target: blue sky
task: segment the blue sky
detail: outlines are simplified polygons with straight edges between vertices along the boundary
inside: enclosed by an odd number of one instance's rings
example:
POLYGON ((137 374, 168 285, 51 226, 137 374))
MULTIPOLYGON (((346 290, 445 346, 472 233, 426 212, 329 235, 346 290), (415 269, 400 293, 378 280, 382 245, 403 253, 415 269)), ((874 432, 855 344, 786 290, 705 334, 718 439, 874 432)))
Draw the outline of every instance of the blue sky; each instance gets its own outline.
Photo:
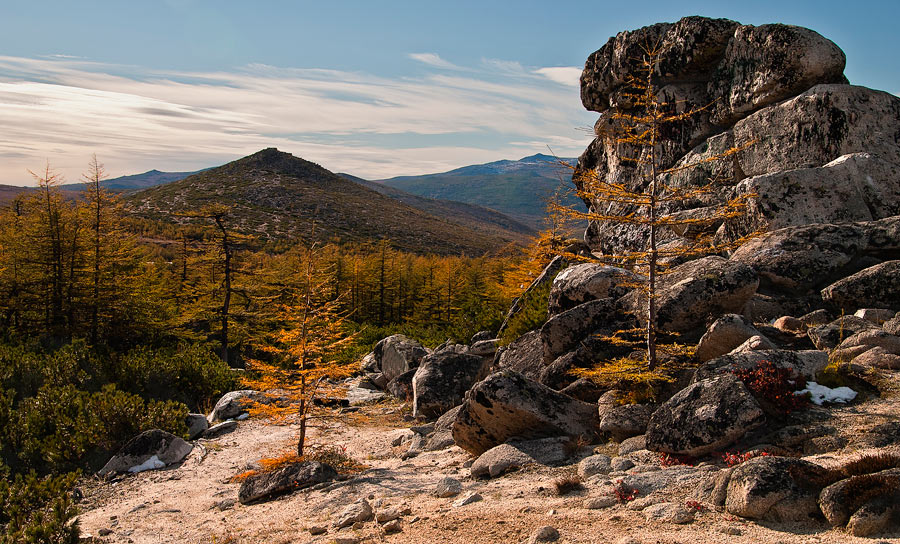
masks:
POLYGON ((617 32, 688 15, 732 18, 746 24, 777 22, 807 26, 837 43, 848 56, 846 73, 852 83, 898 93, 900 84, 894 27, 900 19, 900 2, 893 1, 681 2, 525 1, 294 1, 154 0, 0 1, 0 183, 27 184, 27 169, 41 169, 47 160, 73 182, 95 152, 113 177, 148 170, 190 170, 222 163, 272 145, 333 169, 371 178, 442 171, 462 165, 523 156, 551 149, 560 156, 576 156, 587 144, 596 114, 582 110, 576 80, 586 57, 617 32))

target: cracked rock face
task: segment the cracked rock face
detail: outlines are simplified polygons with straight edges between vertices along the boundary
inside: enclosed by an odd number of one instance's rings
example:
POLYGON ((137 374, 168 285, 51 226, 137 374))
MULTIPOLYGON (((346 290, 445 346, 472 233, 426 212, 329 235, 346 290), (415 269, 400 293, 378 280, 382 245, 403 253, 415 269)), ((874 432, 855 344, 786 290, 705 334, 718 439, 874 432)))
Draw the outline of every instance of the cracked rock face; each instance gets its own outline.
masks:
MULTIPOLYGON (((596 137, 580 158, 574 182, 581 186, 580 174, 590 172, 602 179, 615 179, 633 190, 644 189, 648 181, 635 167, 633 147, 616 140, 618 115, 637 112, 628 95, 628 78, 641 73, 636 61, 643 56, 648 43, 658 43, 658 60, 650 79, 666 111, 682 113, 693 108, 705 108, 678 124, 668 125, 656 152, 660 168, 693 164, 732 147, 747 146, 727 160, 710 162, 681 171, 662 180, 669 185, 689 188, 714 181, 718 188, 711 194, 690 201, 670 203, 661 211, 701 217, 730 197, 752 194, 747 220, 731 220, 726 226, 715 221, 678 232, 664 228, 659 237, 662 243, 693 238, 719 228, 719 239, 728 240, 757 228, 773 229, 786 226, 843 221, 872 221, 898 214, 900 187, 896 172, 900 165, 900 98, 890 94, 848 84, 843 72, 846 57, 837 45, 810 29, 780 24, 753 26, 723 19, 688 17, 673 23, 662 23, 618 34, 588 58, 580 81, 583 106, 601 114, 595 126, 596 137)), ((644 247, 647 234, 644 226, 591 223, 584 238, 594 251, 610 254, 644 247)), ((590 201, 585 204, 599 213, 625 214, 635 210, 607 203, 590 201)))

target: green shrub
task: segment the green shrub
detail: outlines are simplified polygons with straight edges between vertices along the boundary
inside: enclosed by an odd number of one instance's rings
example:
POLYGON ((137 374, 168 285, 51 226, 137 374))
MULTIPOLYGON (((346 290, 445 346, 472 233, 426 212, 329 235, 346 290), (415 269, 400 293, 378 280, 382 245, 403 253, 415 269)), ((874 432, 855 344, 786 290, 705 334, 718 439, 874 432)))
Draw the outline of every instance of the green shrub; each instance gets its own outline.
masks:
POLYGON ((553 283, 549 281, 529 292, 524 293, 519 301, 520 309, 509 321, 500 339, 500 345, 507 345, 522 335, 543 325, 548 320, 548 313, 549 293, 553 283))
POLYGON ((40 478, 33 473, 24 476, 20 474, 11 479, 0 471, 0 475, 4 476, 0 481, 0 544, 76 544, 79 540, 79 528, 77 522, 71 521, 78 514, 70 495, 70 491, 76 480, 77 474, 73 473, 52 477, 40 478))

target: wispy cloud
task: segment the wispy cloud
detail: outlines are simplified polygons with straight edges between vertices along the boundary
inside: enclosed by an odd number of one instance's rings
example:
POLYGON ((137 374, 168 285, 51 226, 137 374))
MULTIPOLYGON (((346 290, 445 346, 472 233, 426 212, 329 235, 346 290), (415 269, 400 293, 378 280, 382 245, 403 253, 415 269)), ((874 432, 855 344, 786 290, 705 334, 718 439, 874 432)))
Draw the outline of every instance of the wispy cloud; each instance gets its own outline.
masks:
POLYGON ((551 80, 564 85, 580 87, 580 77, 583 69, 575 67, 545 67, 535 70, 535 73, 539 74, 551 80))
POLYGON ((409 58, 426 64, 438 68, 454 70, 461 70, 465 69, 442 58, 437 54, 433 53, 414 53, 409 54, 409 58))
MULTIPOLYGON (((148 71, 139 67, 101 64, 78 59, 0 57, 0 145, 4 159, 0 164, 0 183, 27 183, 26 168, 40 168, 47 159, 71 181, 77 181, 91 154, 95 152, 113 176, 152 169, 185 170, 220 164, 272 145, 332 169, 371 178, 441 171, 471 163, 523 156, 552 146, 557 153, 574 156, 582 151, 589 137, 576 129, 593 123, 593 115, 582 110, 576 88, 558 83, 566 78, 559 68, 524 68, 511 63, 447 72, 446 67, 417 58, 436 69, 421 77, 388 78, 366 73, 316 69, 282 68, 258 64, 227 72, 148 71)), ((428 60, 445 62, 436 55, 428 60)))

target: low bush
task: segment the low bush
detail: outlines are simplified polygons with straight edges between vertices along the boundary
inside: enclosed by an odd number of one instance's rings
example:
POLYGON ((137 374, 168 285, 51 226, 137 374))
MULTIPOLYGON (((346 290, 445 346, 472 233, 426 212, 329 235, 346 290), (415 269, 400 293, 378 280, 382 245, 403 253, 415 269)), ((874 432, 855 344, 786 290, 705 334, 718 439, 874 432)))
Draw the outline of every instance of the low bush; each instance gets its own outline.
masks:
POLYGON ((43 543, 66 544, 75 544, 79 542, 79 528, 77 522, 72 521, 77 514, 77 510, 70 496, 70 492, 78 475, 73 473, 51 477, 41 478, 33 473, 26 475, 19 474, 11 478, 0 465, 0 535, 0 544, 36 544, 43 543))
POLYGON ((780 367, 769 361, 764 360, 747 369, 739 368, 732 371, 742 381, 761 404, 764 410, 771 415, 784 416, 807 406, 809 402, 807 397, 793 394, 805 388, 806 380, 794 370, 780 367))

